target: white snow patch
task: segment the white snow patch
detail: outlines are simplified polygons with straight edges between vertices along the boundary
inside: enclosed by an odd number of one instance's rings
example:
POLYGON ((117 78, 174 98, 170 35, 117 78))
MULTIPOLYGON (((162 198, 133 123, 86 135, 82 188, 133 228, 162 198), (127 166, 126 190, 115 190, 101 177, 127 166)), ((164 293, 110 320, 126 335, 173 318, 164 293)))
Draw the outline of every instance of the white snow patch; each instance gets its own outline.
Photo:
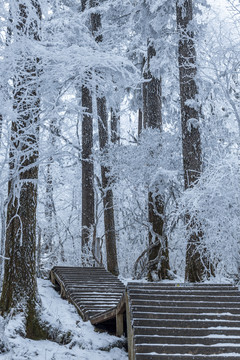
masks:
POLYGON ((21 337, 18 332, 23 332, 23 319, 20 314, 10 319, 5 329, 5 335, 9 342, 10 348, 10 352, 4 354, 0 354, 0 360, 84 360, 127 360, 128 356, 125 350, 118 348, 116 342, 121 339, 106 333, 100 333, 96 332, 90 322, 83 322, 74 307, 65 300, 61 299, 60 295, 53 289, 49 281, 40 279, 38 282, 38 287, 43 309, 42 316, 43 321, 47 322, 61 334, 71 332, 71 342, 66 345, 61 345, 55 342, 49 341, 35 341, 21 337))

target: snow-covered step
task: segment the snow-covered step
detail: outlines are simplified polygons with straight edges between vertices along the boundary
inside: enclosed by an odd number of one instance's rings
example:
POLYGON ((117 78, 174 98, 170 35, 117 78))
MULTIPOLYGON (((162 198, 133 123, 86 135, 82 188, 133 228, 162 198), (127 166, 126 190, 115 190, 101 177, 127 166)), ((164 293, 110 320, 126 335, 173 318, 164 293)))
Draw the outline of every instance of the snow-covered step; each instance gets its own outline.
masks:
POLYGON ((229 285, 180 284, 150 284, 130 283, 127 287, 128 321, 129 360, 187 360, 212 359, 216 360, 229 359, 240 359, 240 293, 237 287, 229 285))
POLYGON ((228 344, 230 343, 234 345, 235 344, 240 345, 240 336, 231 336, 214 334, 211 336, 184 336, 169 336, 147 335, 149 336, 143 335, 135 335, 135 344, 169 344, 167 345, 173 344, 186 345, 191 344, 191 345, 195 344, 199 345, 200 344, 205 345, 228 344))
POLYGON ((133 282, 129 283, 129 290, 137 289, 142 291, 143 287, 145 290, 152 289, 169 290, 173 290, 184 291, 189 290, 207 290, 212 289, 213 291, 216 290, 238 290, 238 287, 230 284, 207 284, 201 283, 203 284, 197 283, 146 283, 133 282))
POLYGON ((137 311, 133 310, 133 314, 135 319, 143 318, 150 319, 159 319, 190 320, 222 320, 226 321, 231 320, 240 322, 240 315, 238 314, 232 314, 224 312, 225 313, 211 313, 211 311, 202 313, 179 313, 177 312, 173 313, 169 312, 161 313, 162 312, 149 311, 149 309, 148 309, 144 311, 137 311))
POLYGON ((236 328, 240 330, 240 322, 238 321, 227 320, 225 321, 220 319, 208 320, 188 320, 180 319, 182 320, 166 319, 153 319, 140 318, 136 319, 133 319, 133 325, 136 326, 148 326, 152 327, 185 328, 206 328, 221 327, 236 328))
POLYGON ((137 335, 151 335, 176 336, 209 336, 213 334, 231 336, 240 336, 240 329, 238 328, 224 327, 217 326, 219 327, 211 328, 191 328, 159 327, 151 327, 149 323, 149 326, 134 326, 134 334, 137 335))
POLYGON ((185 344, 181 345, 177 344, 156 344, 158 343, 148 344, 145 343, 141 344, 135 344, 135 349, 136 353, 150 353, 154 347, 154 352, 161 354, 186 354, 199 355, 218 354, 233 353, 238 353, 240 358, 240 344, 216 344, 210 346, 206 345, 194 344, 195 345, 185 344))
POLYGON ((182 354, 173 354, 175 355, 169 354, 164 354, 160 355, 152 352, 151 353, 145 354, 146 353, 141 354, 141 353, 136 354, 135 360, 239 360, 239 357, 240 358, 238 353, 226 353, 222 355, 202 355, 182 354))
POLYGON ((196 313, 200 314, 211 313, 216 313, 217 315, 224 314, 234 314, 239 315, 240 313, 240 303, 238 308, 233 308, 227 307, 227 309, 223 307, 210 307, 210 308, 198 306, 199 307, 186 307, 176 306, 172 307, 168 306, 163 306, 155 305, 151 306, 151 304, 145 305, 133 305, 132 303, 132 311, 141 312, 143 313, 147 311, 149 312, 162 313, 172 313, 170 314, 179 313, 196 313))
POLYGON ((211 296, 204 294, 200 295, 192 294, 184 295, 180 294, 176 295, 162 294, 147 292, 149 293, 136 294, 135 292, 131 292, 130 294, 133 299, 138 300, 146 300, 165 301, 174 301, 181 302, 179 301, 188 302, 192 302, 190 301, 199 302, 208 302, 206 303, 212 302, 216 303, 221 302, 225 302, 229 303, 231 302, 236 303, 240 302, 240 295, 236 296, 226 294, 225 296, 219 296, 215 295, 215 294, 211 296))
POLYGON ((174 307, 206 307, 217 307, 232 308, 236 308, 240 309, 240 300, 238 301, 208 301, 204 301, 204 299, 201 301, 188 300, 178 301, 178 299, 174 300, 170 299, 161 300, 153 298, 144 299, 138 298, 139 299, 133 298, 131 302, 132 306, 138 305, 147 306, 160 306, 167 307, 165 306, 174 307))
POLYGON ((196 289, 196 287, 189 289, 181 288, 177 289, 173 288, 168 288, 164 290, 163 288, 149 288, 149 286, 146 290, 140 289, 131 289, 130 292, 131 293, 144 295, 149 294, 155 295, 153 294, 160 294, 165 296, 184 295, 191 295, 191 296, 195 295, 206 296, 204 295, 216 296, 214 295, 221 296, 234 296, 239 294, 238 289, 236 286, 235 290, 231 289, 214 289, 212 290, 208 288, 206 290, 202 289, 196 289))

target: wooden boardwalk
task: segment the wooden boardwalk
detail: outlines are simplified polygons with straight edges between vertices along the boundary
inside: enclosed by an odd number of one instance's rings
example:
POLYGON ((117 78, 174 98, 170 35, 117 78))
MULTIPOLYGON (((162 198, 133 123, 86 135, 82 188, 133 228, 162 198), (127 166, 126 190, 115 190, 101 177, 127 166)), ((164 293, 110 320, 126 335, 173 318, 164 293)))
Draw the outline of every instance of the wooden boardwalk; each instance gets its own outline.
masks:
POLYGON ((146 283, 133 282, 128 284, 126 289, 122 282, 103 268, 54 267, 51 272, 51 282, 60 288, 62 296, 74 304, 84 320, 89 320, 95 325, 103 324, 110 320, 116 321, 116 334, 122 336, 127 322, 128 347, 130 360, 240 360, 240 292, 237 287, 229 285, 146 283))
POLYGON ((66 267, 56 266, 51 271, 51 280, 53 284, 60 287, 61 295, 62 297, 67 299, 74 304, 80 314, 85 321, 98 314, 100 314, 106 311, 112 312, 112 317, 115 317, 115 310, 124 292, 125 287, 121 281, 103 268, 104 267, 66 267))
POLYGON ((240 293, 237 287, 226 285, 203 285, 197 284, 183 285, 158 283, 129 283, 127 287, 126 298, 128 333, 129 360, 136 360, 225 360, 240 360, 240 293))

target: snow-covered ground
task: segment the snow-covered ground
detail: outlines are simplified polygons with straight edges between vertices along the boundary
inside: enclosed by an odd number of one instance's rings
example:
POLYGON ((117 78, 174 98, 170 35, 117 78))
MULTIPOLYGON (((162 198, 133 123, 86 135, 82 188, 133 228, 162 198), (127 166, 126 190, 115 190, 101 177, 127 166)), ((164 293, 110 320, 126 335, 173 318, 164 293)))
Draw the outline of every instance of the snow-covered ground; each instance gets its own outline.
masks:
MULTIPOLYGON (((9 320, 5 327, 4 335, 0 330, 0 341, 4 339, 8 344, 10 351, 4 354, 0 354, 0 360, 87 360, 128 360, 127 352, 122 347, 124 340, 108 334, 96 332, 93 326, 88 322, 83 322, 73 306, 65 300, 61 299, 60 295, 53 289, 50 281, 44 280, 39 280, 38 285, 43 307, 43 320, 50 324, 56 331, 60 342, 62 337, 69 337, 70 342, 66 345, 61 345, 56 342, 50 341, 33 341, 20 336, 23 325, 21 314, 9 320)), ((3 325, 3 319, 0 317, 0 321, 3 325)))

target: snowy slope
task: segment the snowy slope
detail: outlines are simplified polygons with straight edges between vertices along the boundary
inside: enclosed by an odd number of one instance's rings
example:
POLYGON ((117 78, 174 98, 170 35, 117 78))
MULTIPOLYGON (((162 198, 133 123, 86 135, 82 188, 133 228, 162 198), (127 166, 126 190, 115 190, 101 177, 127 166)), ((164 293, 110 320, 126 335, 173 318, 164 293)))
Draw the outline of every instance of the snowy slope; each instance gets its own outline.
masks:
MULTIPOLYGON (((66 301, 61 299, 60 295, 52 288, 50 281, 43 280, 39 280, 38 285, 43 307, 43 320, 50 324, 54 330, 55 336, 57 334, 59 341, 69 338, 69 343, 64 345, 59 344, 51 341, 35 341, 24 338, 19 335, 23 330, 22 317, 19 315, 9 320, 6 325, 4 335, 7 339, 10 348, 10 352, 4 354, 0 354, 0 360, 75 360, 124 360, 128 359, 126 351, 118 346, 122 347, 123 340, 105 333, 100 333, 96 332, 90 322, 83 322, 73 306, 66 301)), ((1 338, 4 336, 1 333, 1 338)))

